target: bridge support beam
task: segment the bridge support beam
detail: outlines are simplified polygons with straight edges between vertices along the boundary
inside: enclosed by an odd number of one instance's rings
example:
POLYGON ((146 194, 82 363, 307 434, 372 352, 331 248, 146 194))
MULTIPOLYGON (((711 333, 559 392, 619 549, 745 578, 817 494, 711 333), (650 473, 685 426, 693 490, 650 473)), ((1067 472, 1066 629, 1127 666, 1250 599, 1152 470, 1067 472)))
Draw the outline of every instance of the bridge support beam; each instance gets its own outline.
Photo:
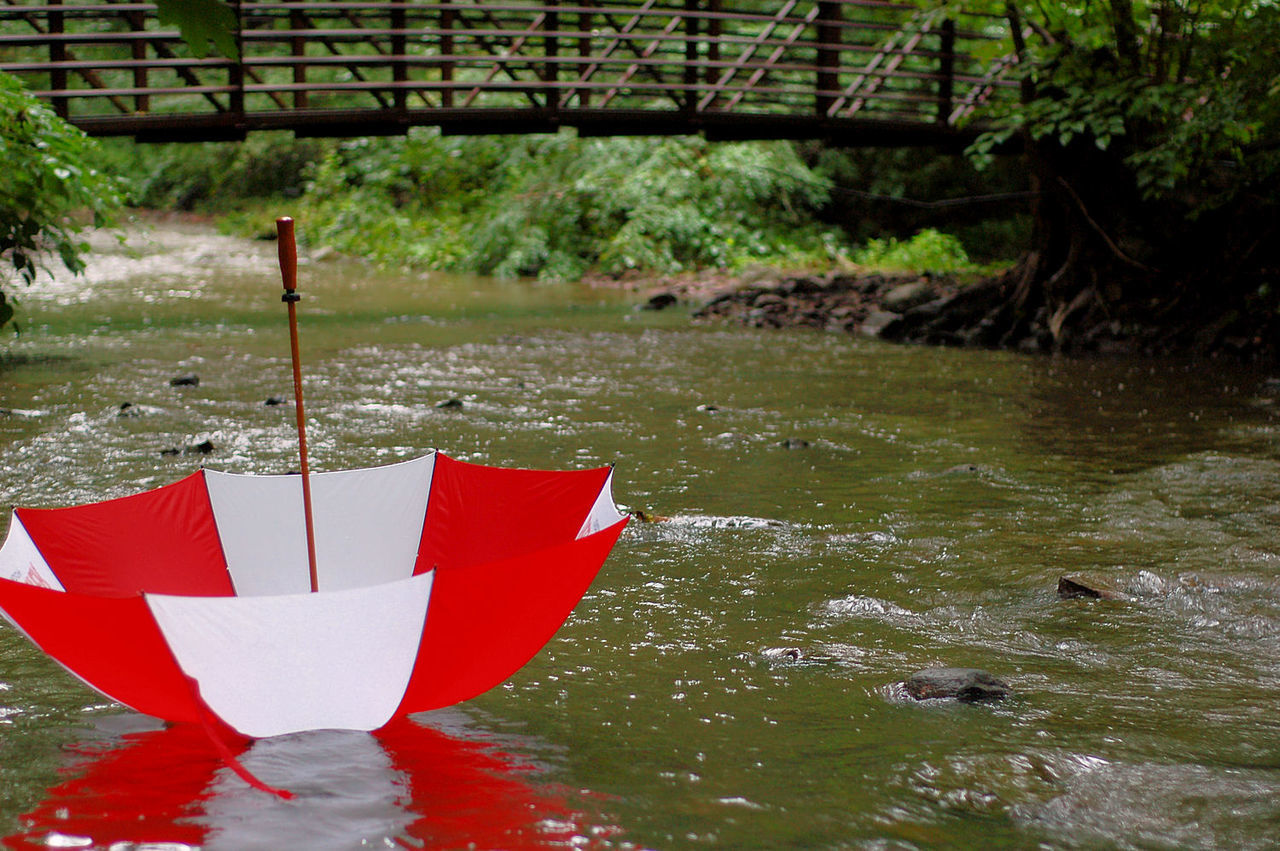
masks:
POLYGON ((938 112, 935 120, 938 124, 949 125, 953 108, 953 100, 956 26, 954 20, 948 19, 942 23, 940 30, 940 62, 938 92, 938 112))
POLYGON ((842 5, 837 2, 819 2, 817 25, 817 64, 815 110, 818 115, 826 116, 831 112, 840 93, 839 72, 842 59, 841 52, 841 44, 843 37, 842 16, 842 5))

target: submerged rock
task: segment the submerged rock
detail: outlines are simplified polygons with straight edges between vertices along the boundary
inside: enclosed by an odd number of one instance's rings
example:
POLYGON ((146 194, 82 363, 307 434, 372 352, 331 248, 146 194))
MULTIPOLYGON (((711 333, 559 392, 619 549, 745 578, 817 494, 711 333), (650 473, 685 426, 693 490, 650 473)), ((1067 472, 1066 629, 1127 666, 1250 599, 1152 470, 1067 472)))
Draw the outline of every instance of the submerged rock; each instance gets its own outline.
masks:
POLYGON ((465 406, 463 400, 456 398, 450 398, 437 403, 435 406, 438 409, 459 409, 465 406))
POLYGON ((201 454, 209 454, 213 452, 215 447, 211 440, 207 439, 199 443, 176 448, 168 448, 161 450, 161 456, 171 456, 201 454))
POLYGON ((197 386, 200 382, 199 376, 194 374, 189 374, 175 377, 170 380, 170 386, 197 386))
POLYGON ((794 662, 803 661, 808 658, 810 654, 803 648, 791 646, 793 647, 782 647, 766 648, 762 650, 760 655, 770 660, 779 661, 792 661, 794 662))
POLYGON ((964 702, 973 702, 1004 699, 1009 693, 1009 686, 983 669, 963 668, 930 668, 918 672, 909 677, 904 684, 907 692, 916 700, 951 698, 964 702))
POLYGON ((671 518, 641 509, 636 509, 629 512, 631 517, 642 523, 650 523, 667 522, 671 518))
POLYGON ((270 396, 265 400, 264 405, 267 406, 277 406, 286 404, 287 400, 283 397, 277 396, 270 396))
POLYGON ((1110 587, 1105 583, 1093 578, 1077 574, 1060 576, 1057 587, 1057 596, 1062 599, 1084 599, 1122 600, 1127 596, 1110 587))
POLYGON ((126 401, 121 403, 116 410, 117 417, 124 418, 133 418, 158 414, 162 413, 162 409, 151 406, 126 401))

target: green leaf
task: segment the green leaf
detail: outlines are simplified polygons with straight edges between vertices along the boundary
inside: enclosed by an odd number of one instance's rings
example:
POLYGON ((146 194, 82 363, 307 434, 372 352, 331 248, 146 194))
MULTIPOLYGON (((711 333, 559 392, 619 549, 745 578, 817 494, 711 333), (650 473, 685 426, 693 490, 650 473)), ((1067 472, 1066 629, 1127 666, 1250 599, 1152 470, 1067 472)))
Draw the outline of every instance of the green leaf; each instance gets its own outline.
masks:
POLYGON ((175 25, 197 59, 208 55, 210 43, 215 51, 228 58, 235 59, 240 58, 236 36, 237 20, 234 10, 223 0, 156 0, 158 18, 162 25, 175 25))

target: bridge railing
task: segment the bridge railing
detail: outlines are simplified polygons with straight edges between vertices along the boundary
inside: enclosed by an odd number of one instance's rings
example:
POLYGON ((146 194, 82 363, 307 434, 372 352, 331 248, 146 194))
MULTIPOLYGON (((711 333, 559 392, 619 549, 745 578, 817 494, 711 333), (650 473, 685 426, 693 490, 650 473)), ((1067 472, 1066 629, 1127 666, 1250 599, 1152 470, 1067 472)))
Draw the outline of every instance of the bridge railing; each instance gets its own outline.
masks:
POLYGON ((806 136, 854 132, 947 132, 1010 85, 998 76, 1005 32, 1002 19, 972 14, 951 20, 906 3, 877 0, 665 0, 588 0, 545 2, 466 0, 291 0, 287 2, 234 2, 240 58, 195 58, 176 31, 159 26, 153 4, 120 0, 0 0, 0 69, 16 75, 65 117, 92 133, 180 139, 235 137, 254 129, 288 128, 302 134, 347 135, 402 132, 415 124, 436 124, 451 132, 522 132, 574 125, 583 133, 703 132, 717 136, 806 136))

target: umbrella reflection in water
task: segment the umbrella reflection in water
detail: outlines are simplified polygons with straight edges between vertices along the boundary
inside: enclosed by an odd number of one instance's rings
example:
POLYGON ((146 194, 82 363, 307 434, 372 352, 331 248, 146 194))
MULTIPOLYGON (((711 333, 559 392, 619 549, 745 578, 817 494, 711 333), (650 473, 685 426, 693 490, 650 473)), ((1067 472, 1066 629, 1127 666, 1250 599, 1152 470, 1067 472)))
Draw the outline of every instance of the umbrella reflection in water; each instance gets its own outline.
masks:
POLYGON ((234 745, 239 760, 269 783, 287 786, 299 794, 290 802, 264 796, 244 785, 220 762, 197 727, 183 724, 116 735, 101 731, 72 749, 82 758, 67 770, 72 776, 48 790, 46 799, 20 818, 21 830, 3 839, 6 848, 90 848, 237 849, 390 847, 526 849, 569 846, 618 834, 595 805, 599 802, 538 779, 545 772, 530 757, 514 752, 537 747, 536 743, 485 740, 455 711, 447 710, 413 718, 402 718, 373 734, 351 731, 311 731, 234 745))

